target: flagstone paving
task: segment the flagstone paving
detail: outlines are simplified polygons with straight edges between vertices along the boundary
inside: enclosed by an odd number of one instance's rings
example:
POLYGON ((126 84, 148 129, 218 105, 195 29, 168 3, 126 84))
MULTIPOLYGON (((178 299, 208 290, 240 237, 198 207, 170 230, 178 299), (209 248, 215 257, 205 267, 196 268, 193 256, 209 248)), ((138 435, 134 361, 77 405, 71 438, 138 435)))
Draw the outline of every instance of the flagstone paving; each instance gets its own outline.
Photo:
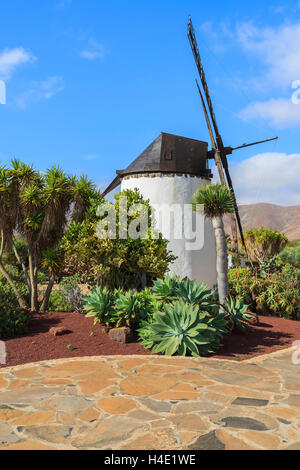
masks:
POLYGON ((256 449, 300 449, 300 365, 294 365, 291 360, 291 349, 242 362, 200 358, 170 358, 154 356, 115 356, 62 359, 0 369, 0 450, 43 449, 99 449, 124 450, 137 449, 158 450, 185 449, 189 450, 256 449))

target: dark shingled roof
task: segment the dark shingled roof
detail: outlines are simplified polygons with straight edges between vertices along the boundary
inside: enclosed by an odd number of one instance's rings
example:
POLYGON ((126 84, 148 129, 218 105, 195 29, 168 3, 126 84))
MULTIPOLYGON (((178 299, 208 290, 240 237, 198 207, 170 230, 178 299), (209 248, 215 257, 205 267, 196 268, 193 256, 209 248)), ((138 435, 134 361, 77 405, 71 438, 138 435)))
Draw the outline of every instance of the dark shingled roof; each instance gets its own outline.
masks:
POLYGON ((117 176, 104 192, 103 197, 119 185, 122 177, 132 174, 151 173, 174 173, 195 175, 209 178, 212 177, 211 171, 208 167, 208 154, 207 156, 208 145, 206 142, 170 134, 162 133, 125 169, 123 170, 117 170, 117 176))
POLYGON ((161 133, 146 149, 143 153, 133 161, 126 169, 117 171, 118 176, 123 176, 138 173, 165 172, 191 174, 199 176, 208 176, 211 171, 207 171, 207 150, 208 144, 205 142, 165 133, 161 133))

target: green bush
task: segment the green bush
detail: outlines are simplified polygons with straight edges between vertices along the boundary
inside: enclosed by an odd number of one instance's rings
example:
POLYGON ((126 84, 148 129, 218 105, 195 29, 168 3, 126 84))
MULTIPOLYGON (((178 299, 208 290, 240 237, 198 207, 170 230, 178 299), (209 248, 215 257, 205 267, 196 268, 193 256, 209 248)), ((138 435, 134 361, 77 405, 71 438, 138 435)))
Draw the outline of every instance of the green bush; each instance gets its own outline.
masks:
POLYGON ((290 264, 296 268, 300 269, 300 247, 297 247, 293 248, 287 248, 282 251, 279 255, 279 260, 286 264, 290 264))
POLYGON ((230 330, 236 329, 245 332, 251 326, 251 322, 254 318, 253 314, 246 312, 249 306, 243 303, 240 299, 229 297, 225 305, 225 309, 228 315, 229 319, 229 324, 230 330))
POLYGON ((200 310, 210 311, 216 307, 216 304, 213 297, 213 290, 209 289, 207 285, 202 282, 198 283, 189 279, 185 279, 177 284, 175 291, 176 296, 180 298, 184 301, 188 303, 192 303, 199 306, 200 310))
POLYGON ((0 313, 0 339, 3 340, 15 337, 21 335, 26 334, 28 331, 30 322, 32 318, 31 314, 23 311, 17 310, 9 310, 3 311, 1 308, 0 313))
POLYGON ((176 299, 176 290, 177 289, 180 282, 180 280, 176 277, 172 277, 168 274, 162 279, 157 279, 153 281, 152 291, 157 298, 158 299, 165 302, 169 302, 176 299))
POLYGON ((300 319, 300 292, 299 288, 300 282, 300 270, 297 269, 290 265, 286 265, 277 269, 277 270, 262 277, 260 270, 254 270, 247 268, 231 269, 228 275, 229 279, 230 295, 242 301, 250 306, 251 311, 268 315, 273 315, 295 319, 300 319))
POLYGON ((255 262, 261 263, 272 258, 281 252, 287 244, 288 240, 286 236, 278 231, 274 229, 267 229, 263 227, 250 229, 245 231, 244 234, 245 243, 247 248, 248 255, 251 260, 255 262))
POLYGON ((0 312, 4 314, 8 311, 18 306, 18 303, 16 297, 8 283, 5 281, 1 280, 0 283, 0 312))
POLYGON ((78 284, 79 280, 79 276, 73 276, 65 279, 59 284, 59 291, 62 297, 68 305, 70 305, 73 311, 81 314, 84 313, 83 300, 84 296, 82 291, 78 284))
POLYGON ((50 295, 50 297, 48 307, 48 311, 57 312, 74 312, 74 308, 71 304, 67 302, 65 298, 59 290, 53 290, 50 295))
MULTIPOLYGON (((0 312, 4 313, 13 309, 19 306, 16 298, 16 296, 7 281, 1 279, 0 282, 0 312)), ((28 296, 27 290, 24 284, 16 282, 16 286, 21 294, 25 297, 28 296)))
POLYGON ((114 312, 112 321, 114 322, 116 327, 128 326, 134 329, 140 325, 141 321, 146 320, 148 316, 152 314, 155 310, 160 308, 160 304, 155 299, 148 288, 141 292, 129 291, 124 293, 120 292, 117 297, 114 308, 114 312))
POLYGON ((154 313, 153 318, 148 324, 144 323, 138 331, 143 345, 151 349, 151 353, 160 353, 172 356, 175 354, 182 356, 190 354, 196 357, 210 353, 219 346, 220 337, 226 332, 226 322, 225 317, 216 312, 216 318, 212 317, 206 312, 199 312, 199 306, 192 304, 187 304, 181 299, 171 304, 164 305, 163 312, 158 312, 154 313))
POLYGON ((115 295, 110 291, 106 288, 97 287, 93 290, 91 294, 87 295, 83 300, 84 309, 86 313, 86 317, 94 317, 94 324, 98 323, 102 323, 107 325, 111 325, 114 312, 113 308, 115 301, 115 295))
POLYGON ((145 200, 137 190, 126 190, 116 194, 114 203, 102 202, 108 210, 112 210, 116 215, 116 238, 109 237, 109 232, 115 227, 108 226, 106 231, 100 223, 104 219, 105 215, 96 216, 89 220, 79 223, 74 223, 70 225, 62 241, 62 246, 68 259, 82 272, 92 273, 101 281, 101 285, 110 289, 119 288, 126 290, 134 289, 141 290, 146 286, 150 286, 155 278, 164 276, 170 263, 176 258, 167 249, 168 242, 161 234, 153 233, 152 224, 152 211, 149 201, 145 200), (127 208, 129 214, 127 218, 127 227, 120 227, 127 230, 130 224, 141 214, 131 215, 129 209, 133 204, 143 205, 149 211, 148 225, 145 232, 141 238, 135 239, 129 236, 124 239, 118 238, 120 226, 122 222, 120 215, 121 207, 119 203, 121 197, 127 198, 127 208))

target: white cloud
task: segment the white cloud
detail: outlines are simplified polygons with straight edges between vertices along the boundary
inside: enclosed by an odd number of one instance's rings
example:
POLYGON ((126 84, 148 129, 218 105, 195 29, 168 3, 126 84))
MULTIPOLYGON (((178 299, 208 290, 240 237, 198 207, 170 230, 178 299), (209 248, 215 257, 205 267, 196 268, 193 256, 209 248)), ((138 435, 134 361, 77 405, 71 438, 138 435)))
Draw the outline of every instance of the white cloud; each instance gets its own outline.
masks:
POLYGON ((300 104, 297 105, 292 103, 291 99, 277 98, 279 99, 270 99, 270 100, 252 103, 239 113, 239 117, 247 121, 255 119, 259 119, 267 121, 271 126, 279 128, 287 128, 300 126, 300 104))
POLYGON ((107 51, 105 47, 101 44, 93 40, 90 40, 87 48, 81 51, 80 54, 81 57, 89 60, 102 59, 104 58, 107 53, 107 51))
POLYGON ((249 23, 244 23, 237 26, 237 38, 239 43, 244 50, 253 54, 260 59, 264 70, 258 72, 267 83, 268 86, 274 86, 286 88, 291 86, 292 81, 300 79, 300 23, 282 25, 277 28, 259 28, 249 23))
POLYGON ((281 205, 300 205, 300 187, 299 183, 300 165, 300 154, 270 153, 262 153, 245 160, 235 166, 231 166, 230 171, 239 204, 248 204, 262 202, 271 203, 281 205))
POLYGON ((17 106, 23 109, 27 107, 29 103, 39 101, 45 99, 49 99, 64 89, 64 86, 62 77, 56 76, 50 76, 46 80, 38 82, 33 82, 31 89, 17 97, 16 102, 17 106))
POLYGON ((27 51, 22 47, 18 47, 13 49, 4 49, 0 54, 0 78, 4 80, 8 80, 16 69, 19 66, 27 63, 35 61, 36 59, 31 53, 27 51))

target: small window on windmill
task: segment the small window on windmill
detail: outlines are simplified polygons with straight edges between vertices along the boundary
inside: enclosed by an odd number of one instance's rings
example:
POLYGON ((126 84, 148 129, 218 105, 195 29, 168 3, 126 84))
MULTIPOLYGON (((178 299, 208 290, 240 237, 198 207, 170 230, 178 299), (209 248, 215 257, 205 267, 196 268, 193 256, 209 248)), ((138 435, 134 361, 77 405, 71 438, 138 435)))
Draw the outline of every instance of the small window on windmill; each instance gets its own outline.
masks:
POLYGON ((167 150, 166 152, 165 150, 164 156, 164 160, 173 160, 173 150, 167 150))

